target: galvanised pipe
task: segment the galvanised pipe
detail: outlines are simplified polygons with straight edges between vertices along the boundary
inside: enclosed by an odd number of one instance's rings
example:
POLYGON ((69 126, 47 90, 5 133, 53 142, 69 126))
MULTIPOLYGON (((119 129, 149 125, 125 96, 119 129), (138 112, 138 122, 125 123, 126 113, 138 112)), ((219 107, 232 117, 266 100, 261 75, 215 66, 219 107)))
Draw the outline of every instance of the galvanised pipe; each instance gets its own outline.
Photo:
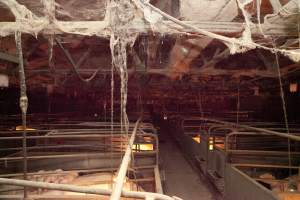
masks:
POLYGON ((119 200, 121 196, 123 184, 126 177, 127 169, 129 164, 131 160, 131 157, 132 147, 134 143, 135 138, 138 126, 139 126, 140 118, 136 123, 133 131, 130 138, 129 142, 127 146, 126 151, 119 169, 115 185, 114 186, 112 193, 110 197, 110 200, 119 200))
MULTIPOLYGON (((73 192, 83 193, 90 194, 104 195, 106 196, 111 195, 112 191, 107 189, 103 189, 94 187, 78 186, 63 184, 48 183, 42 182, 29 181, 21 180, 14 179, 0 178, 0 184, 13 185, 26 187, 41 188, 52 190, 68 191, 73 192)), ((141 199, 148 199, 149 197, 156 200, 174 200, 175 198, 165 195, 156 193, 144 192, 129 191, 121 190, 121 196, 123 197, 141 199)), ((176 199, 178 199, 177 196, 176 199)))

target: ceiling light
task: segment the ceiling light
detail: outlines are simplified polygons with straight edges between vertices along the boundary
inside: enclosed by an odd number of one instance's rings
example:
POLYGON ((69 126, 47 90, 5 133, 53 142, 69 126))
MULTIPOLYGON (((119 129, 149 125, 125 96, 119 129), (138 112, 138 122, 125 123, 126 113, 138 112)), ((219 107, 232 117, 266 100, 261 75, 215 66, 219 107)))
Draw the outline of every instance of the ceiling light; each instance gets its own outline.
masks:
POLYGON ((298 89, 298 87, 297 83, 290 83, 289 89, 291 93, 296 93, 298 89))
POLYGON ((0 87, 9 87, 9 77, 8 76, 4 74, 0 74, 0 87))

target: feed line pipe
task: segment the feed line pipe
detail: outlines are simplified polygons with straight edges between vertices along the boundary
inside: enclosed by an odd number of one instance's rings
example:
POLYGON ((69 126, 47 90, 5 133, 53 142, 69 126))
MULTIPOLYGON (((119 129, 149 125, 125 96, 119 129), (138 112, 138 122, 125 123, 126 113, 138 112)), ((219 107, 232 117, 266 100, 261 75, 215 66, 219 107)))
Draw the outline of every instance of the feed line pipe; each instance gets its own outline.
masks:
POLYGON ((135 125, 134 129, 131 135, 129 142, 127 146, 126 151, 119 169, 115 184, 113 188, 112 195, 111 193, 110 200, 119 200, 121 196, 124 180, 126 177, 127 170, 131 159, 132 146, 133 146, 136 135, 137 129, 139 125, 141 119, 138 119, 138 120, 135 125))

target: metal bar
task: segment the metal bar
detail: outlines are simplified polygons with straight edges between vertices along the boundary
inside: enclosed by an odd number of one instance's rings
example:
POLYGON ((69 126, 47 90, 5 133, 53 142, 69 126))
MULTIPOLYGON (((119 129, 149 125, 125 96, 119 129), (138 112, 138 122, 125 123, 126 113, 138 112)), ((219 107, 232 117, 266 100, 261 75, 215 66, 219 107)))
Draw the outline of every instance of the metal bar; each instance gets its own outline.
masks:
MULTIPOLYGON (((13 185, 20 186, 37 188, 41 188, 53 190, 67 191, 74 192, 92 194, 104 195, 109 196, 112 192, 111 190, 92 187, 77 186, 64 184, 59 184, 40 182, 29 181, 12 179, 0 178, 0 184, 13 185)), ((153 199, 160 200, 174 200, 174 198, 161 194, 146 192, 142 192, 128 191, 122 190, 121 192, 121 196, 124 197, 131 198, 144 199, 147 197, 153 197, 153 199)))
MULTIPOLYGON (((240 135, 245 136, 245 135, 256 136, 267 136, 271 135, 269 133, 261 132, 254 132, 256 133, 250 132, 236 132, 236 131, 231 133, 227 135, 226 134, 225 142, 226 152, 230 153, 231 152, 238 153, 238 152, 242 152, 242 150, 236 150, 229 149, 229 138, 236 135, 240 135), (233 151, 237 151, 235 152, 233 151)), ((273 153, 270 153, 275 151, 270 151, 266 153, 271 154, 273 153)), ((284 133, 281 134, 286 134, 288 136, 292 136, 292 135, 284 133)), ((283 137, 276 134, 274 135, 281 137, 283 137)), ((249 150, 253 152, 255 151, 253 150, 249 150)), ((292 154, 296 154, 295 152, 292 154)), ((286 154, 288 153, 287 151, 286 154)), ((274 132, 273 130, 272 132, 274 132)), ((245 151, 244 149, 243 151, 245 151)))
MULTIPOLYGON (((227 150, 227 154, 228 153, 236 155, 245 155, 243 154, 250 155, 265 155, 282 156, 286 156, 288 152, 286 151, 269 151, 253 150, 227 150)), ((300 155, 300 152, 291 152, 292 155, 300 155)))
POLYGON ((124 180, 126 176, 128 166, 131 160, 131 156, 132 148, 135 138, 137 129, 139 125, 140 119, 136 122, 136 124, 131 136, 124 156, 117 176, 116 183, 113 188, 112 195, 111 193, 110 200, 119 200, 121 196, 124 180))
POLYGON ((279 183, 277 182, 284 183, 288 183, 289 181, 290 180, 286 180, 282 179, 284 180, 276 179, 270 179, 258 178, 254 178, 254 180, 259 181, 272 182, 279 183))
MULTIPOLYGON (((71 172, 83 173, 100 172, 107 172, 116 171, 119 169, 117 168, 103 168, 99 169, 94 169, 80 170, 82 169, 74 170, 68 170, 60 172, 36 172, 28 173, 28 175, 36 175, 53 174, 65 174, 71 172)), ((130 171, 141 170, 152 170, 157 166, 151 165, 147 166, 136 166, 133 168, 129 168, 128 170, 130 171)), ((15 173, 13 174, 6 174, 0 175, 0 178, 3 178, 16 177, 24 175, 20 173, 15 173)))
MULTIPOLYGON (((27 150, 36 150, 43 149, 43 150, 47 149, 51 149, 66 148, 71 148, 75 147, 80 148, 86 148, 90 150, 91 149, 97 149, 102 147, 106 147, 106 145, 104 144, 98 144, 96 145, 55 145, 43 146, 39 146, 27 147, 27 150)), ((15 151, 22 150, 22 148, 21 147, 17 147, 15 148, 10 148, 0 149, 0 152, 11 151, 15 151)))
POLYGON ((244 163, 240 163, 238 164, 231 164, 232 166, 237 167, 249 167, 254 168, 252 167, 267 168, 274 168, 289 169, 299 169, 299 166, 295 166, 281 165, 276 165, 260 164, 244 163))
MULTIPOLYGON (((107 138, 111 136, 109 135, 101 134, 103 135, 97 134, 99 135, 94 134, 92 135, 55 135, 37 136, 28 136, 27 139, 51 139, 68 138, 107 138)), ((23 138, 24 137, 1 137, 0 140, 15 140, 19 139, 19 140, 23 138)), ((155 138, 154 135, 148 134, 136 134, 139 136, 150 136, 154 138, 155 138)), ((121 134, 112 134, 114 135, 112 136, 117 138, 123 135, 121 134)))
POLYGON ((161 181, 161 179, 158 166, 157 165, 154 169, 155 180, 156 192, 157 193, 163 194, 163 189, 161 181))
POLYGON ((221 124, 230 126, 240 128, 244 128, 249 130, 253 130, 258 132, 265 133, 273 135, 278 135, 276 136, 287 138, 293 140, 300 141, 300 137, 295 135, 291 135, 286 133, 283 133, 266 129, 262 128, 258 128, 246 125, 239 124, 223 121, 214 119, 199 117, 199 119, 204 121, 208 121, 221 124))
MULTIPOLYGON (((28 156, 27 158, 28 160, 41 159, 58 158, 69 158, 84 157, 82 158, 89 156, 103 156, 110 155, 118 157, 121 153, 111 153, 107 152, 109 153, 80 153, 76 154, 58 155, 53 155, 35 156, 28 156)), ((149 155, 156 155, 156 151, 148 151, 150 152, 144 151, 146 152, 133 152, 133 154, 138 156, 149 155)), ((0 158, 0 161, 12 161, 25 159, 22 157, 6 157, 4 158, 0 158)), ((155 159, 156 161, 156 158, 155 159)))
MULTIPOLYGON (((90 195, 83 194, 83 195, 47 195, 30 195, 30 198, 34 200, 98 200, 102 198, 99 198, 99 195, 94 195, 90 194, 90 195)), ((23 198, 19 195, 0 195, 0 199, 11 200, 23 200, 23 198)))
MULTIPOLYGON (((48 171, 40 172, 36 172, 28 173, 28 175, 42 175, 63 174, 67 174, 71 172, 83 173, 100 172, 108 172, 113 170, 114 171, 118 170, 118 168, 102 168, 104 169, 99 169, 83 170, 66 170, 59 172, 48 171)), ((14 178, 22 176, 22 174, 20 173, 16 173, 12 174, 6 174, 0 175, 0 178, 5 178, 14 177, 14 178)))

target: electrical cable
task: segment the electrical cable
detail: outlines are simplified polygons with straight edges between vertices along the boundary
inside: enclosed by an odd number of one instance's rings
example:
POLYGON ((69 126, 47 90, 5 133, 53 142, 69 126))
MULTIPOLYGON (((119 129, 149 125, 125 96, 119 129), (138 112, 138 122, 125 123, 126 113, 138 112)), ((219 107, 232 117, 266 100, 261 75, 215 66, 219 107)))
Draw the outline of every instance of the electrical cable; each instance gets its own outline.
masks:
MULTIPOLYGON (((275 56, 277 72, 278 72, 278 77, 280 88, 280 96, 282 101, 282 105, 284 117, 285 127, 286 125, 286 130, 287 134, 290 134, 289 128, 288 117, 286 107, 285 95, 284 94, 283 85, 281 77, 281 73, 280 69, 279 58, 277 52, 274 52, 275 56)), ((288 137, 288 164, 290 168, 289 169, 289 173, 290 177, 292 175, 291 168, 291 147, 290 140, 288 137)), ((275 48, 275 43, 273 40, 273 45, 275 48)))

